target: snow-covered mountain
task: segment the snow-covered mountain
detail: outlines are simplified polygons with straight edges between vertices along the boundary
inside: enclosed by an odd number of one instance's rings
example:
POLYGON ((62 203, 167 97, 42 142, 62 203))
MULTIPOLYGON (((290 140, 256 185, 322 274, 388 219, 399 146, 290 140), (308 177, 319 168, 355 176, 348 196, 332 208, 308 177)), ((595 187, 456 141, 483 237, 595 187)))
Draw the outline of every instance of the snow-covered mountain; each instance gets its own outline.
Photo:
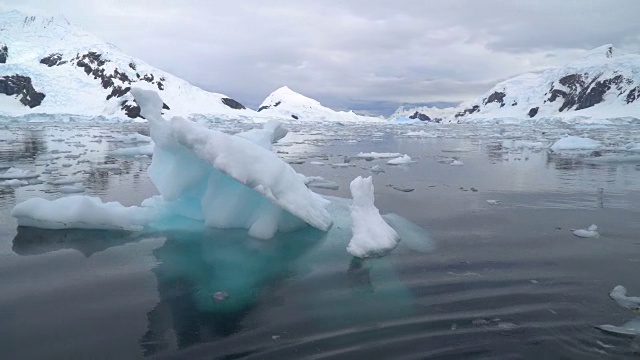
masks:
POLYGON ((382 122, 387 121, 382 117, 374 117, 359 115, 351 111, 346 112, 342 111, 335 111, 322 105, 317 101, 300 94, 285 86, 271 93, 262 103, 257 111, 261 114, 277 117, 299 120, 328 121, 343 122, 382 122))
POLYGON ((17 116, 31 113, 84 115, 91 116, 138 117, 139 108, 129 93, 131 86, 158 91, 165 104, 165 110, 168 115, 211 114, 225 117, 252 116, 256 111, 247 109, 240 103, 224 95, 205 91, 164 71, 155 68, 143 61, 123 54, 118 48, 72 25, 63 17, 42 17, 29 15, 16 11, 0 13, 0 115, 17 116))
POLYGON ((589 52, 585 56, 562 67, 544 70, 539 72, 523 74, 500 83, 476 100, 459 106, 452 120, 462 122, 478 119, 499 118, 522 118, 579 117, 583 116, 593 118, 640 117, 640 54, 621 54, 611 45, 604 45, 589 52))
POLYGON ((456 108, 452 107, 445 108, 429 107, 429 106, 405 108, 404 106, 400 106, 390 117, 389 120, 398 122, 417 121, 432 122, 439 123, 446 119, 450 118, 456 113, 456 108))

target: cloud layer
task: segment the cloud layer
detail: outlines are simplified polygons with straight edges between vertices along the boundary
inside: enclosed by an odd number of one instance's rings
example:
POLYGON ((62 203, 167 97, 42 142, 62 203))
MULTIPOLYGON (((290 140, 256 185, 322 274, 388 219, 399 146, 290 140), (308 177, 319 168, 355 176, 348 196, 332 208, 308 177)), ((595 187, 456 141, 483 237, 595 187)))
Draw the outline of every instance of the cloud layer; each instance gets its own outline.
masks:
POLYGON ((458 102, 479 96, 498 81, 520 73, 562 64, 590 49, 608 43, 632 51, 640 50, 640 23, 635 19, 640 11, 640 0, 507 1, 503 0, 466 1, 460 0, 425 1, 403 0, 324 0, 320 2, 243 0, 238 2, 198 0, 106 0, 96 1, 68 0, 9 0, 0 4, 31 12, 62 13, 73 23, 113 43, 129 54, 170 72, 208 90, 225 93, 254 108, 273 90, 284 84, 333 108, 352 108, 387 114, 401 103, 458 102))

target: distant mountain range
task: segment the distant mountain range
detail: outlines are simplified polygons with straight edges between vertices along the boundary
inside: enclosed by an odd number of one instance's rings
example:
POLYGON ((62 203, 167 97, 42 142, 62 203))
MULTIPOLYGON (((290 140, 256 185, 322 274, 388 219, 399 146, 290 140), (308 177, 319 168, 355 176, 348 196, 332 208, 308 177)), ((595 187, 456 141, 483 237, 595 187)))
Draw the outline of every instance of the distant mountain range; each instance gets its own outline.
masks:
POLYGON ((508 118, 524 119, 585 117, 600 118, 632 117, 640 119, 640 54, 619 54, 612 45, 604 45, 589 52, 583 57, 561 67, 517 76, 498 84, 476 100, 462 104, 455 108, 441 109, 425 108, 399 109, 391 118, 396 119, 411 116, 429 121, 429 119, 441 119, 446 122, 464 122, 485 119, 508 118))
MULTIPOLYGON (((317 101, 295 92, 285 86, 271 93, 256 111, 247 108, 237 101, 223 94, 208 92, 166 72, 153 67, 141 60, 125 55, 116 47, 72 25, 63 17, 38 17, 15 11, 0 13, 0 116, 18 116, 30 114, 49 114, 135 118, 139 116, 139 108, 128 91, 133 87, 156 90, 165 103, 164 111, 168 115, 188 116, 194 114, 210 115, 220 118, 284 119, 295 120, 352 122, 357 121, 383 121, 383 118, 358 115, 351 111, 335 111, 322 105, 317 101)), ((583 57, 562 67, 518 76, 498 84, 476 100, 452 108, 440 109, 435 107, 399 108, 389 119, 398 121, 461 122, 497 118, 531 119, 557 117, 640 117, 640 55, 633 54, 621 55, 609 44, 593 50, 583 57)))
POLYGON ((283 87, 269 95, 258 112, 247 108, 237 101, 225 95, 206 91, 168 73, 153 67, 143 61, 124 54, 118 48, 71 24, 63 17, 41 17, 29 15, 18 11, 0 12, 0 115, 15 116, 30 114, 55 114, 138 118, 140 110, 129 91, 133 86, 157 91, 165 103, 165 114, 187 116, 193 114, 211 115, 224 118, 279 118, 309 120, 354 121, 380 121, 380 118, 362 117, 351 112, 337 112, 323 106, 318 102, 283 87))

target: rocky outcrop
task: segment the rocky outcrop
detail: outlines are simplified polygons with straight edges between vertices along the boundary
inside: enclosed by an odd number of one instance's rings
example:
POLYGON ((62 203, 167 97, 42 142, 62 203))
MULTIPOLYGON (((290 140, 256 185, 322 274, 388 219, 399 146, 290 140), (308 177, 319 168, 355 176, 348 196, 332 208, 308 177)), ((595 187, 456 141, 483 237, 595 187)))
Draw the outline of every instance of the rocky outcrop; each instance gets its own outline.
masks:
POLYGON ((19 100, 22 104, 31 108, 39 106, 46 95, 35 90, 30 77, 19 75, 14 75, 0 77, 0 93, 11 96, 17 95, 19 96, 19 100))
POLYGON ((0 63, 6 63, 6 62, 8 58, 8 49, 7 45, 3 44, 0 44, 0 63))
POLYGON ((49 55, 41 59, 40 58, 40 63, 48 66, 49 67, 58 66, 67 63, 67 61, 63 61, 62 58, 62 54, 58 53, 53 53, 49 55))
POLYGON ((222 98, 221 101, 227 106, 233 109, 239 110, 246 109, 246 107, 237 101, 233 99, 229 98, 222 98))
POLYGON ((479 105, 475 105, 473 106, 455 114, 455 118, 457 118, 462 117, 466 115, 475 113, 480 111, 480 107, 479 105))
POLYGON ((484 100, 482 104, 487 105, 491 103, 499 103, 500 107, 504 107, 504 99, 506 95, 504 92, 500 92, 496 91, 497 92, 493 92, 490 96, 485 99, 484 100))
POLYGON ((535 117, 537 114, 539 110, 539 107, 534 107, 536 108, 531 108, 528 113, 528 116, 531 118, 535 117))
POLYGON ((272 105, 267 105, 259 107, 257 111, 259 112, 270 108, 279 106, 281 103, 281 101, 277 101, 272 105))
POLYGON ((415 111, 415 113, 408 117, 411 119, 417 119, 421 121, 427 121, 431 122, 432 121, 430 117, 428 115, 415 111))
POLYGON ((622 90, 622 83, 628 81, 621 75, 616 75, 610 78, 605 79, 601 79, 602 75, 598 75, 589 80, 588 75, 579 74, 571 74, 563 77, 553 84, 548 92, 548 97, 545 102, 554 102, 562 97, 563 102, 557 111, 561 112, 572 109, 577 110, 585 109, 591 107, 600 103, 604 100, 604 96, 615 86, 618 91, 622 90))
MULTIPOLYGON (((120 102, 120 107, 123 112, 130 118, 134 119, 138 117, 144 119, 144 117, 140 115, 141 109, 137 103, 134 99, 132 100, 124 100, 120 102)), ((170 108, 167 104, 163 102, 162 110, 170 110, 170 108)))

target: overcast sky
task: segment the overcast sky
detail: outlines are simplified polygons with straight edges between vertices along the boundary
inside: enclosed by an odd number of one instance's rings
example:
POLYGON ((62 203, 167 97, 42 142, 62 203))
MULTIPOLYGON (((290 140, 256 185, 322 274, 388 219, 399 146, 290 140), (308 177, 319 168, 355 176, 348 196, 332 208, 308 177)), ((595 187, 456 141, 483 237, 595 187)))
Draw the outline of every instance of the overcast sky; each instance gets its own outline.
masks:
POLYGON ((562 64, 597 46, 610 43, 626 51, 640 52, 640 0, 432 0, 323 0, 313 1, 291 0, 235 0, 0 0, 1 7, 40 13, 63 14, 71 22, 116 45, 126 53, 185 79, 207 90, 223 93, 255 109, 269 93, 283 85, 337 109, 354 109, 387 115, 402 103, 458 102, 478 97, 499 81, 520 73, 562 64))

